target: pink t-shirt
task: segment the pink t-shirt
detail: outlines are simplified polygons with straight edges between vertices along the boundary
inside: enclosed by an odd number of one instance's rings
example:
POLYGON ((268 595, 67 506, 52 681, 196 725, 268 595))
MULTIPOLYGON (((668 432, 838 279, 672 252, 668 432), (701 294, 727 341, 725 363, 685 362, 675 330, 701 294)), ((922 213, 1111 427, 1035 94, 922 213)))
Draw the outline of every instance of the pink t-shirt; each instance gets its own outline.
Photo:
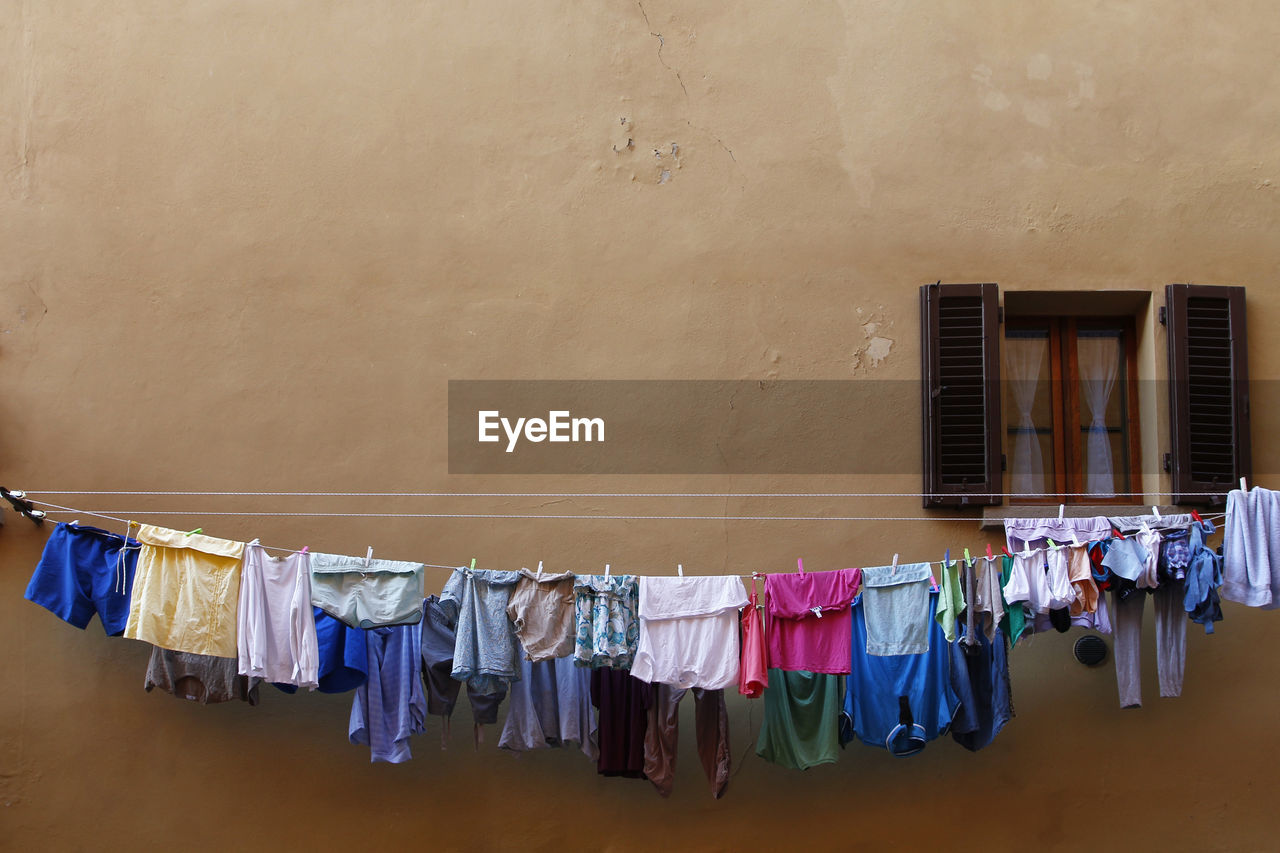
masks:
POLYGON ((852 623, 851 606, 861 582, 861 569, 853 568, 832 571, 797 574, 769 574, 766 579, 767 613, 766 634, 770 668, 829 674, 848 674, 851 670, 852 623))

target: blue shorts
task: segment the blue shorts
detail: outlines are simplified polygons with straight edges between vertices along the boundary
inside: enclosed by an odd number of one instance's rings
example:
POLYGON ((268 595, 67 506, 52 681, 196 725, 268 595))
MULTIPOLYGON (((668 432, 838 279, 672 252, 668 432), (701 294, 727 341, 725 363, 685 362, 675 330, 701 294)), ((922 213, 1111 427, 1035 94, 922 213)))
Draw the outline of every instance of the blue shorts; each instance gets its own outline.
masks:
POLYGON ((137 541, 93 527, 61 523, 54 528, 25 592, 26 599, 42 606, 72 625, 85 629, 96 611, 107 635, 116 636, 123 632, 129 616, 131 594, 139 546, 137 541))

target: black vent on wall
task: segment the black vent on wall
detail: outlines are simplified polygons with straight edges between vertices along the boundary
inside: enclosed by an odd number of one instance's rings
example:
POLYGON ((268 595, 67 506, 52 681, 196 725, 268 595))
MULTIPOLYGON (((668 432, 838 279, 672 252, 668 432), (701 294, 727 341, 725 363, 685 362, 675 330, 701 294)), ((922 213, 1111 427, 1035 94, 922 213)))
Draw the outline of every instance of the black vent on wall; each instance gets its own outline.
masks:
POLYGON ((1173 502, 1180 504, 1216 505, 1225 502, 1225 494, 1242 478, 1251 476, 1251 460, 1244 288, 1176 284, 1167 286, 1169 364, 1171 419, 1173 502), (1191 494, 1197 492, 1214 492, 1209 496, 1191 494))
POLYGON ((995 284, 937 284, 921 287, 924 433, 924 506, 1001 504, 1000 490, 998 289, 995 284))

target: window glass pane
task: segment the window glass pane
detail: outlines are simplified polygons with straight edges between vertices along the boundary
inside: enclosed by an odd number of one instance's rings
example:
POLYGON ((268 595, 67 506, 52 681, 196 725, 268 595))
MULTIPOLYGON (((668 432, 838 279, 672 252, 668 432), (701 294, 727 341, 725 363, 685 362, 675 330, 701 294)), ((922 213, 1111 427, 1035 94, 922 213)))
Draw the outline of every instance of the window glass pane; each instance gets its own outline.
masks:
POLYGON ((1041 495, 1053 489, 1052 440, 1053 422, 1048 353, 1049 335, 1047 329, 1022 329, 1007 331, 1005 353, 1006 399, 1010 462, 1010 491, 1022 495, 1041 495))
POLYGON ((1085 492, 1101 496, 1111 496, 1125 488, 1126 476, 1124 389, 1125 362, 1123 337, 1118 329, 1082 329, 1077 332, 1077 365, 1085 492))

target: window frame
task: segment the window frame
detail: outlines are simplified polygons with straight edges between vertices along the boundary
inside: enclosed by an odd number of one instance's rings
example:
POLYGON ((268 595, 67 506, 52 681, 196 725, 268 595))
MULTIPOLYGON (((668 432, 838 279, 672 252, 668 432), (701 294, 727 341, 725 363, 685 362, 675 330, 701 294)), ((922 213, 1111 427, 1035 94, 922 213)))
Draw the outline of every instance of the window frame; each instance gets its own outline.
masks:
MULTIPOLYGON (((1114 505, 1133 504, 1134 498, 1127 493, 1143 494, 1140 402, 1138 393, 1137 324, 1131 315, 1098 316, 1094 315, 1062 316, 1024 315, 1006 317, 1003 337, 1007 341, 1010 332, 1029 330, 1047 331, 1052 415, 1051 456, 1045 473, 1052 471, 1052 495, 1047 497, 1024 497, 1011 495, 1011 473, 1006 471, 1003 478, 1004 492, 1021 504, 1059 504, 1114 505), (1118 377, 1117 390, 1121 393, 1122 417, 1126 431, 1124 470, 1128 481, 1115 496, 1085 495, 1084 434, 1081 429, 1077 339, 1079 331, 1091 329, 1109 330, 1119 328, 1124 348, 1124 369, 1118 377)), ((1006 459, 1010 457, 1011 424, 1006 418, 1002 422, 1002 441, 1005 445, 1006 459)))

